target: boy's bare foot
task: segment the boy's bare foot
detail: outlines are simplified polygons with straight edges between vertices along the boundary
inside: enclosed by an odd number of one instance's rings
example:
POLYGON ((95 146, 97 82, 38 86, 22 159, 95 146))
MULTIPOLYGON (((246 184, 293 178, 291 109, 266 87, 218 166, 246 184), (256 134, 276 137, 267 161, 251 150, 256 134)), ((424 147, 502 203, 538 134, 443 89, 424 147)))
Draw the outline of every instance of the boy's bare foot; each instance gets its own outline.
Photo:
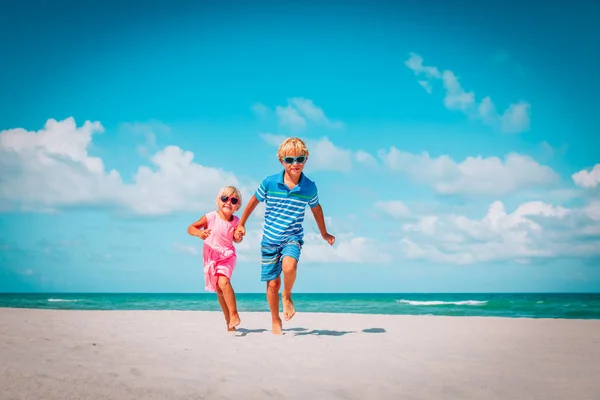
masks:
POLYGON ((289 320, 295 315, 295 310, 291 297, 291 293, 290 295, 286 295, 282 294, 284 320, 288 321, 289 320))
POLYGON ((274 334, 281 335, 282 333, 282 322, 280 318, 276 318, 278 319, 273 319, 272 324, 272 333, 274 334))
POLYGON ((232 328, 235 329, 235 327, 239 325, 241 321, 238 313, 236 313, 230 317, 230 321, 228 324, 228 328, 232 328))
POLYGON ((235 332, 236 330, 236 329, 234 326, 233 328, 227 327, 227 331, 230 332, 235 332))

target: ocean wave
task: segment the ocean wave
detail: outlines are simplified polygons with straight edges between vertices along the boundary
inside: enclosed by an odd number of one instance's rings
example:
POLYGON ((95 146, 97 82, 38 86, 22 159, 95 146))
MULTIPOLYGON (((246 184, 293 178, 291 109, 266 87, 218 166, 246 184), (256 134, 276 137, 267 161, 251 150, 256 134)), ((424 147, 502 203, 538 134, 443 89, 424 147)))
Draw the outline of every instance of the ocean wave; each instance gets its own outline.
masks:
POLYGON ((487 301, 466 300, 462 301, 422 301, 408 300, 400 299, 402 300, 397 300, 397 302, 414 306, 422 306, 445 305, 463 305, 476 306, 483 305, 487 304, 487 301))
POLYGON ((81 300, 75 299, 58 299, 50 298, 46 300, 49 302, 78 302, 81 300))

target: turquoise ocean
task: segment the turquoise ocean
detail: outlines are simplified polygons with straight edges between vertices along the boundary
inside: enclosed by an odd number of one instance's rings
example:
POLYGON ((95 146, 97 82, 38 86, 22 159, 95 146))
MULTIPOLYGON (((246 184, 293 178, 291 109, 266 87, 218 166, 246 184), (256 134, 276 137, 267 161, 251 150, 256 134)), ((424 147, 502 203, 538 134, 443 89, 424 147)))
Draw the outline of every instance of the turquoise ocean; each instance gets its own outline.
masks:
MULTIPOLYGON (((370 294, 322 293, 316 294, 298 293, 293 295, 297 312, 351 313, 368 314, 464 316, 531 318, 600 319, 600 293, 567 293, 563 294, 551 293, 477 293, 451 294, 445 293, 370 294)), ((0 307, 75 310, 182 310, 219 311, 216 295, 212 293, 182 294, 144 294, 58 293, 12 294, 0 293, 0 307)), ((267 312, 268 308, 265 295, 261 293, 241 293, 237 295, 239 312, 267 312)))

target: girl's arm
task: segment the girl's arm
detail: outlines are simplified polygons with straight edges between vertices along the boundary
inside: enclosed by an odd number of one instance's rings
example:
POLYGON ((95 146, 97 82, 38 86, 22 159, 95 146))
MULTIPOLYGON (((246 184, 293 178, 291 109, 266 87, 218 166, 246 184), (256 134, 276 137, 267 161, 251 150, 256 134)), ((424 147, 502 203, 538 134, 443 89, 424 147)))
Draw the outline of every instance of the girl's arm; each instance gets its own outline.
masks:
POLYGON ((188 234, 192 235, 193 236, 201 237, 201 229, 203 229, 207 227, 207 220, 205 215, 204 214, 201 218, 190 225, 187 230, 188 234))

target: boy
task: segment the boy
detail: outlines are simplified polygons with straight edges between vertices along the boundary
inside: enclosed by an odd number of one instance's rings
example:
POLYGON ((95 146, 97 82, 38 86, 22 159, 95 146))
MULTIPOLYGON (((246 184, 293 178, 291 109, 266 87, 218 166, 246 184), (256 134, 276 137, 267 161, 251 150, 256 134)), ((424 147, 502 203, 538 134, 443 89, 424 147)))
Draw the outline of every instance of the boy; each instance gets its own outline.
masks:
POLYGON ((245 235, 245 223, 259 202, 266 201, 265 220, 261 245, 262 260, 261 281, 267 282, 267 298, 272 316, 272 333, 281 335, 282 323, 279 314, 279 291, 281 284, 280 273, 284 273, 284 286, 282 297, 284 318, 287 322, 294 316, 295 311, 291 296, 292 288, 296 278, 296 271, 303 242, 303 224, 306 204, 310 206, 322 236, 330 245, 334 244, 336 238, 327 232, 322 209, 319 203, 317 187, 314 182, 309 179, 302 172, 308 158, 309 152, 304 142, 298 138, 289 138, 280 144, 277 155, 284 170, 264 179, 248 202, 237 227, 236 234, 245 235))

